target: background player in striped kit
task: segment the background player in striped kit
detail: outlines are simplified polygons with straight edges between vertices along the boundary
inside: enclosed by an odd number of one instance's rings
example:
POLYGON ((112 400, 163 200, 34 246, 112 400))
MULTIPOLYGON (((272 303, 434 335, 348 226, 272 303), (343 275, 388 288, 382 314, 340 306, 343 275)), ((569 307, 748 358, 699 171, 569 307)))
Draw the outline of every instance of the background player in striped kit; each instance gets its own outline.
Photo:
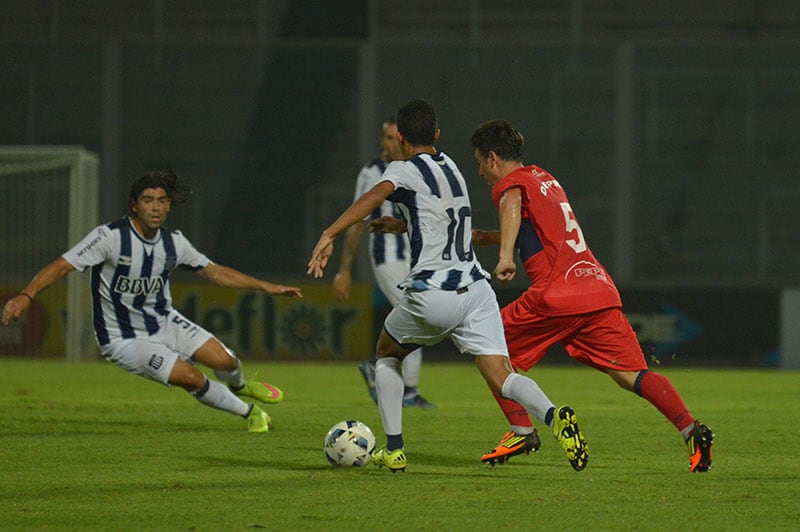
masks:
MULTIPOLYGON (((408 239, 405 233, 395 235, 369 232, 369 250, 372 269, 377 285, 392 306, 397 304, 403 291, 398 286, 409 272, 410 249, 408 239)), ((373 211, 368 218, 349 227, 346 232, 343 245, 339 270, 334 279, 332 288, 335 299, 340 300, 348 300, 352 281, 351 273, 352 265, 357 253, 364 230, 370 219, 377 219, 383 216, 400 216, 397 207, 392 202, 386 201, 373 211)), ((359 197, 378 183, 388 162, 404 159, 397 138, 397 124, 393 118, 387 118, 382 122, 379 140, 382 152, 380 156, 362 167, 357 178, 354 200, 359 197)), ((422 359, 422 347, 408 355, 402 362, 402 372, 404 384, 403 406, 430 409, 436 407, 421 396, 418 389, 422 359)), ((374 382, 375 358, 360 362, 359 368, 365 380, 371 397, 377 402, 374 382)))
MULTIPOLYGON (((531 281, 529 288, 519 298, 501 310, 511 361, 514 367, 526 371, 539 362, 551 346, 560 342, 572 358, 606 373, 622 388, 640 395, 658 409, 681 433, 690 455, 690 472, 705 472, 711 466, 713 433, 707 426, 695 420, 668 379, 649 370, 635 333, 622 311, 621 299, 613 280, 591 251, 560 183, 546 171, 534 165, 526 166, 522 163, 523 135, 505 120, 491 120, 478 126, 471 137, 479 173, 492 188, 492 198, 499 211, 500 231, 473 231, 473 239, 476 244, 496 244, 500 246, 498 262, 493 274, 502 282, 510 281, 515 275, 514 248, 518 252, 531 281)), ((535 434, 528 414, 518 405, 494 394, 511 425, 498 447, 481 457, 484 462, 504 461, 525 450, 525 440, 535 434)))
POLYGON ((41 270, 21 293, 7 302, 1 319, 5 325, 18 318, 28 309, 36 295, 72 271, 90 269, 95 334, 102 355, 130 372, 159 382, 184 388, 203 404, 244 417, 251 432, 268 432, 271 422, 269 416, 258 406, 244 402, 239 396, 256 399, 265 403, 276 403, 283 399, 283 391, 269 384, 244 380, 240 361, 230 350, 208 332, 173 309, 169 285, 170 272, 178 267, 189 269, 205 280, 221 286, 262 291, 271 295, 302 297, 300 289, 271 283, 251 277, 234 269, 214 263, 196 250, 180 231, 169 231, 163 225, 171 207, 183 203, 191 191, 172 171, 156 171, 145 174, 133 183, 129 197, 130 215, 94 229, 79 243, 41 270), (194 366, 195 361, 209 367, 224 384, 209 379, 194 366))
POLYGON ((488 281, 489 276, 474 255, 471 242, 471 206, 465 181, 454 162, 434 146, 439 137, 438 118, 432 105, 422 100, 413 100, 401 108, 397 113, 398 139, 406 160, 390 163, 378 184, 363 195, 323 232, 312 253, 307 273, 320 278, 332 252, 334 237, 362 219, 388 198, 399 205, 404 220, 388 217, 371 223, 371 228, 388 232, 408 231, 412 252, 410 273, 402 283, 403 297, 387 317, 377 345, 376 382, 379 409, 388 445, 373 454, 373 462, 394 472, 407 468, 402 428, 403 381, 400 372, 401 359, 420 345, 434 345, 449 337, 462 353, 471 355, 490 388, 496 393, 521 403, 531 415, 551 426, 573 468, 580 470, 586 466, 588 447, 579 430, 574 412, 567 405, 557 409, 532 379, 513 372, 509 362, 496 296, 488 281))

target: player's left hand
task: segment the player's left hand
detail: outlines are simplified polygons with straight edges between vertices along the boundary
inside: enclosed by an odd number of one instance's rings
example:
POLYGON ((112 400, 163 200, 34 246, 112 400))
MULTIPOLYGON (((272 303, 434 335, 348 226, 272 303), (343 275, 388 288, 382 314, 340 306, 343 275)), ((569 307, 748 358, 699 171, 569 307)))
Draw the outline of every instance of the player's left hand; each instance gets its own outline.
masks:
POLYGON ((345 301, 349 300, 351 287, 352 283, 351 279, 351 275, 349 271, 339 271, 336 275, 333 282, 332 291, 334 298, 338 301, 345 301))
POLYGON ((323 232, 312 253, 311 259, 308 264, 307 275, 313 275, 314 278, 321 278, 325 267, 333 251, 333 239, 328 236, 323 232))
POLYGON ((398 218, 390 216, 384 216, 370 222, 369 229, 371 233, 394 234, 401 234, 406 232, 407 228, 405 222, 398 218))

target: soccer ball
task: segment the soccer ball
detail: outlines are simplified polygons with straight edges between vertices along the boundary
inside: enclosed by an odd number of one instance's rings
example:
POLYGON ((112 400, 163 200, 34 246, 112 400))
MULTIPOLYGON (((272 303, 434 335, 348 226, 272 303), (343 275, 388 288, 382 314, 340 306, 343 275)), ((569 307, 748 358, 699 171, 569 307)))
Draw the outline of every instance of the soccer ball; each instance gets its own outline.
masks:
POLYGON ((356 420, 346 420, 335 424, 328 432, 324 440, 324 452, 329 462, 335 466, 349 467, 354 466, 359 467, 368 464, 371 460, 371 455, 375 447, 376 440, 370 428, 365 424, 356 420))

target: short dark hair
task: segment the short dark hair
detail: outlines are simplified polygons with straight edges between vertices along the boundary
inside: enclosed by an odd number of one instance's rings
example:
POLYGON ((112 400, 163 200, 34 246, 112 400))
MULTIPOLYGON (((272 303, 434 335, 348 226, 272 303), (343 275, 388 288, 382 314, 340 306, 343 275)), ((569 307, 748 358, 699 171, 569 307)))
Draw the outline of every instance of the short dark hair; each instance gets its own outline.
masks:
POLYGON ((397 122, 398 130, 408 143, 414 146, 433 146, 435 142, 436 132, 438 128, 438 119, 437 114, 432 104, 424 100, 416 99, 409 102, 399 109, 397 116, 397 122))
POLYGON ((484 157, 488 155, 490 151, 494 151, 502 160, 522 162, 522 148, 524 145, 524 136, 508 122, 504 120, 496 119, 484 122, 476 128, 471 137, 471 145, 484 157))
POLYGON ((192 193, 191 188, 183 182, 176 173, 171 170, 159 170, 148 172, 137 179, 132 185, 130 190, 129 199, 130 203, 136 203, 144 190, 150 188, 161 188, 165 190, 169 198, 172 205, 179 205, 185 202, 192 193))

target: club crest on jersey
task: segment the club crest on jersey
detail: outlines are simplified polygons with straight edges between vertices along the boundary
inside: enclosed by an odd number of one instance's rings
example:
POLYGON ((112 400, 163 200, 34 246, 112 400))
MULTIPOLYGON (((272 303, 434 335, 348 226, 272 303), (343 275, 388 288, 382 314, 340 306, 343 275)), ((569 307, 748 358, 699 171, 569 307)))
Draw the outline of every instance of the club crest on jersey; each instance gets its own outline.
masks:
POLYGON ((135 295, 146 294, 151 294, 159 292, 164 287, 164 280, 160 277, 144 278, 131 278, 124 276, 119 276, 114 287, 114 291, 121 294, 131 294, 135 295))
POLYGON ((168 270, 174 270, 177 266, 177 258, 168 256, 165 260, 165 269, 168 270))

